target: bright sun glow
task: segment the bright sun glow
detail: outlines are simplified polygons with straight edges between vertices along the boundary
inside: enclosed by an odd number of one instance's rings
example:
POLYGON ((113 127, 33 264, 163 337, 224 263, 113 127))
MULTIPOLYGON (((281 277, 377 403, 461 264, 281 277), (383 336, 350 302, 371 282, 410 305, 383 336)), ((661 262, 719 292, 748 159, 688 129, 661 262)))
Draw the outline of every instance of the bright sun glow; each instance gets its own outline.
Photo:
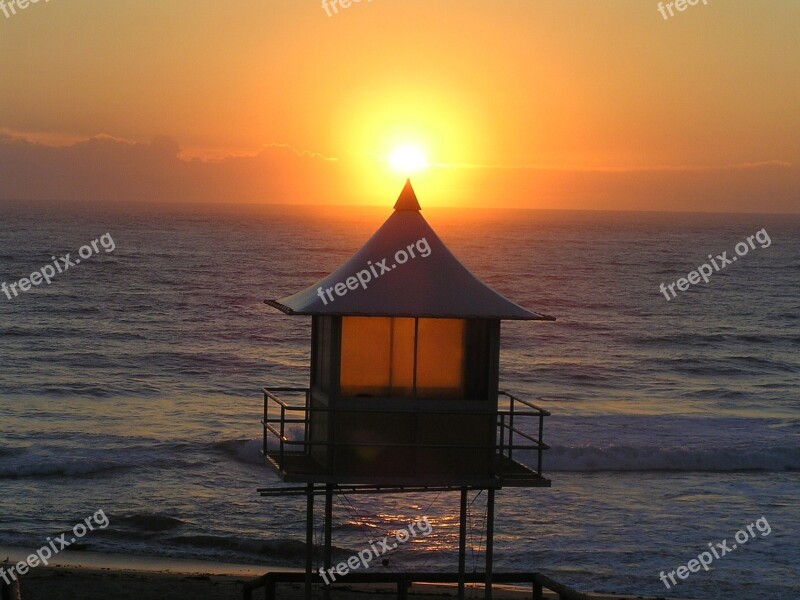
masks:
POLYGON ((389 162, 395 170, 404 174, 408 174, 417 172, 428 167, 428 162, 424 152, 419 147, 407 145, 398 148, 393 151, 389 158, 389 162))

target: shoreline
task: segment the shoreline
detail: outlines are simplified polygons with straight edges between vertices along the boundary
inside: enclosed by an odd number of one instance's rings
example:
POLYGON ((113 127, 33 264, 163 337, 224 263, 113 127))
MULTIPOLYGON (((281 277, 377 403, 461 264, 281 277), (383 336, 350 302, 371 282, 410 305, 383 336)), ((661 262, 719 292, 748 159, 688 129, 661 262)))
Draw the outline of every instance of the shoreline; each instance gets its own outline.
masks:
MULTIPOLYGON (((40 566, 31 570, 30 575, 42 569, 58 569, 82 571, 111 571, 123 573, 224 576, 241 577, 245 579, 257 577, 272 570, 302 571, 301 570, 275 565, 260 565, 240 563, 229 563, 211 560, 176 558, 146 555, 122 554, 66 549, 48 560, 49 566, 40 566)), ((33 548, 0 545, 0 565, 18 563, 37 551, 33 548)))

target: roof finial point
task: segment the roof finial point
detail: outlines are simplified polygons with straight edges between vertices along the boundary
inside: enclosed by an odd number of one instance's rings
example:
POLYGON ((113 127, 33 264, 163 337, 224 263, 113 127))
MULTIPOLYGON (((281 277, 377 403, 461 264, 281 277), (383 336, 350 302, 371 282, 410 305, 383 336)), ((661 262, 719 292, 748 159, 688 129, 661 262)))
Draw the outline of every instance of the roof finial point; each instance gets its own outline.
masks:
POLYGON ((411 183, 410 178, 408 178, 404 187, 394 207, 395 210, 411 210, 420 211, 421 208, 411 183))

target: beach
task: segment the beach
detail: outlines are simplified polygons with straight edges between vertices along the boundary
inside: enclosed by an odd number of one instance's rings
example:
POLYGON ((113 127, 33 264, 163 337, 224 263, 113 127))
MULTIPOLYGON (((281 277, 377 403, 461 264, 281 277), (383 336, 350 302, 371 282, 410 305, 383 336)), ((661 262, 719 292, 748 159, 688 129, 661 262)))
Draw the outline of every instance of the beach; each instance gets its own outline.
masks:
MULTIPOLYGON (((202 573, 150 572, 71 567, 37 569, 25 578, 22 588, 22 600, 48 600, 52 598, 60 598, 66 600, 166 600, 239 600, 242 596, 243 584, 250 578, 240 575, 221 575, 202 573)), ((330 596, 336 600, 360 600, 369 596, 378 596, 390 599, 396 597, 395 589, 387 586, 350 586, 334 589, 330 596)), ((408 596, 417 600, 431 600, 454 597, 456 591, 453 586, 429 585, 413 585, 408 596)), ((494 593, 495 600, 520 600, 531 597, 531 590, 506 586, 495 586, 494 593)), ((303 600, 302 585, 288 584, 279 587, 278 596, 281 600, 303 600)), ((646 600, 641 596, 630 596, 591 594, 592 600, 646 600)), ((468 599, 483 599, 483 587, 469 585, 466 595, 468 599)), ((555 594, 545 592, 544 597, 549 600, 556 598, 555 594)), ((262 590, 253 594, 256 599, 264 595, 262 590)), ((322 598, 321 589, 316 589, 315 597, 322 598)))
MULTIPOLYGON (((19 579, 22 600, 49 600, 56 597, 71 600, 193 600, 199 598, 210 600, 241 599, 246 585, 269 572, 287 572, 302 573, 302 569, 272 566, 135 555, 127 555, 98 552, 66 551, 54 557, 49 565, 34 568, 19 579)), ((388 598, 396 597, 396 584, 338 584, 331 588, 331 598, 338 600, 360 600, 367 596, 376 595, 388 598)), ((409 590, 409 598, 424 600, 458 597, 455 584, 416 583, 409 590)), ((494 583, 492 596, 497 600, 520 600, 530 598, 532 589, 527 585, 509 585, 494 583)), ((0 546, 0 567, 6 575, 14 563, 24 560, 36 550, 30 548, 0 546)), ((279 583, 275 594, 282 600, 304 600, 304 585, 295 583, 279 583)), ((575 590, 586 594, 592 600, 646 600, 651 597, 590 592, 586 590, 575 590)), ((484 599, 484 590, 481 584, 467 583, 467 599, 484 599)), ((323 598, 321 580, 314 574, 314 598, 323 598)), ((265 591, 262 586, 252 592, 252 598, 263 598, 265 591)), ((544 599, 553 599, 558 596, 545 588, 544 599)), ((670 600, 682 600, 670 594, 670 600)))
POLYGON ((49 568, 34 572, 25 578, 21 587, 23 600, 43 600, 55 598, 82 600, 162 600, 167 598, 175 600, 204 598, 208 600, 241 599, 243 579, 235 576, 218 576, 165 573, 150 573, 62 568, 49 568))

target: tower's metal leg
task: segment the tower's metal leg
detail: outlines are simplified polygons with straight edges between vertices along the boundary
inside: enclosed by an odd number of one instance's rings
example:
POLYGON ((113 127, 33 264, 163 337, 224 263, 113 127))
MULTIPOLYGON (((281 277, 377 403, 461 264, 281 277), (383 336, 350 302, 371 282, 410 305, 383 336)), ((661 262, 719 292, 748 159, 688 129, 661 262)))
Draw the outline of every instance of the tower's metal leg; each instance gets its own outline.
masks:
MULTIPOLYGON (((333 484, 326 484, 325 509, 324 551, 324 567, 326 571, 331 568, 332 556, 332 524, 333 502, 333 484)), ((325 585, 323 593, 324 600, 330 600, 330 587, 325 585)))
POLYGON ((305 585, 305 600, 312 600, 312 589, 314 542, 313 536, 314 532, 314 489, 313 484, 307 484, 307 502, 306 525, 306 562, 305 585))
POLYGON ((464 600, 465 596, 465 579, 466 557, 466 542, 467 520, 467 488, 462 486, 461 491, 460 513, 459 536, 459 555, 458 578, 458 600, 464 600))
POLYGON ((485 600, 491 600, 492 596, 492 582, 493 562, 494 530, 495 494, 495 489, 491 488, 487 490, 487 499, 486 552, 485 583, 485 600))

